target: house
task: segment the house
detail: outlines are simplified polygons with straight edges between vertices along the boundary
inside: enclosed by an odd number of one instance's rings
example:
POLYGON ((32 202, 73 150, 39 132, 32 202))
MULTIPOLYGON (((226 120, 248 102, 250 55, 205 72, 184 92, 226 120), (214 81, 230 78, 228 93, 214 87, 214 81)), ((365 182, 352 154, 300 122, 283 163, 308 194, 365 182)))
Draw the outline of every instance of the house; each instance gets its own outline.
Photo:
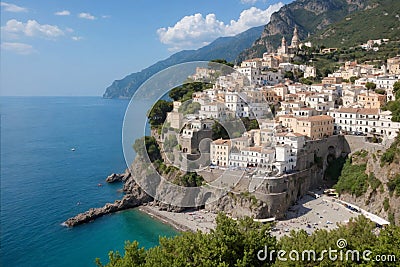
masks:
MULTIPOLYGON (((183 127, 180 132, 179 137, 179 143, 181 146, 182 152, 186 154, 200 154, 200 150, 199 146, 202 140, 206 139, 207 140, 211 140, 212 136, 212 126, 214 125, 214 121, 209 119, 195 119, 187 122, 183 127)), ((208 144, 206 147, 209 148, 208 144)))
POLYGON ((231 140, 230 140, 219 139, 212 142, 211 141, 210 150, 210 160, 212 164, 225 167, 229 166, 229 157, 231 150, 231 140))
POLYGON ((398 56, 391 58, 387 59, 387 69, 389 73, 389 74, 393 74, 400 75, 400 56, 398 56))
POLYGON ((372 109, 376 108, 377 109, 381 108, 386 102, 386 96, 384 95, 379 94, 375 93, 371 93, 367 91, 366 93, 359 94, 357 97, 357 103, 361 105, 362 107, 372 109))
POLYGON ((226 108, 224 104, 225 103, 215 101, 213 102, 209 102, 202 105, 201 106, 199 113, 200 117, 205 118, 215 119, 220 120, 224 119, 226 115, 226 108))
POLYGON ((313 140, 320 139, 331 136, 333 132, 334 121, 332 117, 327 115, 322 115, 307 117, 295 117, 291 115, 286 115, 284 116, 279 116, 278 120, 283 126, 291 129, 294 133, 298 133, 304 135, 313 140))
POLYGON ((345 132, 361 132, 367 134, 377 135, 391 139, 395 138, 400 128, 400 123, 391 121, 392 116, 390 111, 380 111, 379 109, 353 108, 343 108, 332 110, 327 114, 333 117, 335 121, 334 126, 334 133, 337 134, 345 132))
POLYGON ((172 128, 177 129, 181 129, 182 126, 184 121, 183 115, 180 111, 179 113, 179 109, 182 103, 178 101, 174 101, 173 104, 173 109, 172 111, 167 113, 166 122, 169 123, 172 128))

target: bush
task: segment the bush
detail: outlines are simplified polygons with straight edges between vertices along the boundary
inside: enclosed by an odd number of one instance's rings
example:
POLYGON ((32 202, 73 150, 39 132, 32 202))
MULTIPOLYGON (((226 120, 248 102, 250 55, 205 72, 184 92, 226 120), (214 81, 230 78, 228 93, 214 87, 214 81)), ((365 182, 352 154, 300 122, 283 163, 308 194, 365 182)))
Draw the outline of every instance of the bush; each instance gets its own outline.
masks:
POLYGON ((369 176, 365 173, 366 169, 366 164, 359 164, 361 165, 352 164, 351 159, 352 158, 348 158, 345 163, 340 177, 339 178, 338 182, 334 187, 340 193, 347 192, 358 197, 365 193, 368 188, 368 182, 369 176))
POLYGON ((400 174, 397 174, 394 178, 390 180, 387 184, 388 189, 391 194, 395 193, 396 196, 400 196, 400 174))
POLYGON ((388 211, 390 207, 389 201, 390 200, 386 197, 383 202, 384 211, 388 211))

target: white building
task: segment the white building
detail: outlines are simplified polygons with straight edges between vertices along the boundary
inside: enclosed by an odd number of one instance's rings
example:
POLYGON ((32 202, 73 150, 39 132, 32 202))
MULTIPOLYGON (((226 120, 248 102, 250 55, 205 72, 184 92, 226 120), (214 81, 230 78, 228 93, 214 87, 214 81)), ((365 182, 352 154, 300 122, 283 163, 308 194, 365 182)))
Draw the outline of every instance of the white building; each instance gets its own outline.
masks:
POLYGON ((327 113, 334 118, 334 132, 337 134, 343 132, 361 132, 367 134, 374 134, 391 139, 396 137, 398 132, 400 129, 400 123, 391 121, 392 116, 390 111, 383 112, 378 109, 354 108, 339 108, 341 109, 332 110, 327 113))
POLYGON ((200 117, 205 118, 210 118, 215 119, 222 120, 225 118, 226 114, 226 108, 223 102, 209 102, 205 104, 201 105, 201 107, 199 113, 200 117))
POLYGON ((229 157, 231 150, 231 142, 232 141, 228 140, 219 139, 212 142, 211 141, 210 148, 210 160, 212 164, 225 167, 229 166, 229 157))

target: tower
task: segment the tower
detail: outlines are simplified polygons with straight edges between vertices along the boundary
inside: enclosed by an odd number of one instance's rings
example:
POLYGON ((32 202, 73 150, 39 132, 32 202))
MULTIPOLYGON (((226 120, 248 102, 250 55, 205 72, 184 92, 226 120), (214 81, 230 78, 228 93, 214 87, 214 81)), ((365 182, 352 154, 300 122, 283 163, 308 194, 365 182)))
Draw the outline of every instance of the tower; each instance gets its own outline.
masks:
POLYGON ((296 25, 294 29, 291 45, 291 48, 297 48, 299 47, 299 43, 298 30, 296 25))
POLYGON ((288 48, 287 43, 285 37, 282 37, 280 52, 282 54, 287 54, 288 52, 288 48))

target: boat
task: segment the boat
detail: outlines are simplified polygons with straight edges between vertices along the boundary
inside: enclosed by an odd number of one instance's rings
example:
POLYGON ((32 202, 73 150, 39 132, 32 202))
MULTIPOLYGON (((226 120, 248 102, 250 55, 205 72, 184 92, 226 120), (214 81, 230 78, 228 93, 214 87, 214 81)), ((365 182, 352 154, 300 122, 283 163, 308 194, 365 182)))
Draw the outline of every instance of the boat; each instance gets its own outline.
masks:
POLYGON ((76 149, 75 148, 71 148, 71 151, 75 151, 76 149))

